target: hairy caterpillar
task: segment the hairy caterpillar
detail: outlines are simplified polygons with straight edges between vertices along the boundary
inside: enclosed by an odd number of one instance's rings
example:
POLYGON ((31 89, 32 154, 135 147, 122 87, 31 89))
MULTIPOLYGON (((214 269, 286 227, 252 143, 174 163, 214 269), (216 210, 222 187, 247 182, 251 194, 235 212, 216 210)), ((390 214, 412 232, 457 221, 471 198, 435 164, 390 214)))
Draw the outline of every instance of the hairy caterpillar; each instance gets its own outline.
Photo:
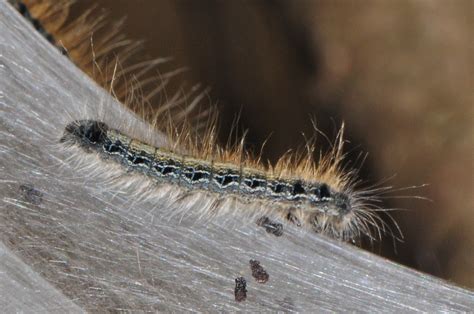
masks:
MULTIPOLYGON (((358 200, 353 198, 350 190, 343 185, 329 185, 318 172, 323 173, 327 171, 312 163, 311 155, 304 161, 300 176, 287 171, 292 160, 287 160, 273 169, 264 169, 253 160, 243 161, 239 164, 231 163, 217 153, 206 154, 213 157, 206 159, 198 158, 203 153, 194 148, 196 155, 180 154, 161 147, 154 147, 130 138, 116 130, 109 128, 105 123, 92 120, 73 121, 66 127, 62 142, 79 145, 84 151, 97 153, 105 160, 110 160, 124 166, 129 170, 143 174, 160 184, 172 184, 181 187, 183 198, 189 193, 204 192, 211 195, 213 200, 200 210, 206 213, 218 212, 224 198, 231 198, 239 204, 234 206, 244 209, 246 204, 257 203, 258 212, 284 218, 315 231, 343 240, 353 240, 362 234, 371 234, 368 225, 373 222, 368 220, 367 211, 358 204, 358 200)), ((334 164, 328 163, 330 170, 334 164)), ((213 150, 216 145, 209 145, 213 150)), ((225 151, 224 156, 230 153, 225 151)))
MULTIPOLYGON (((258 158, 252 158, 243 151, 243 141, 235 148, 230 147, 222 148, 215 143, 214 125, 210 122, 205 128, 208 132, 203 137, 195 136, 188 127, 182 128, 171 126, 171 131, 166 132, 173 147, 154 147, 129 137, 118 130, 110 128, 103 122, 95 120, 76 120, 67 125, 62 142, 77 144, 88 152, 94 152, 104 159, 112 160, 132 171, 139 173, 161 184, 177 185, 181 190, 178 199, 186 198, 191 194, 203 192, 212 199, 200 209, 206 214, 230 211, 222 209, 225 200, 231 200, 233 205, 242 210, 249 204, 253 204, 255 212, 251 216, 257 218, 267 215, 286 220, 331 237, 347 241, 354 241, 362 235, 367 235, 372 239, 372 232, 374 228, 379 235, 384 226, 379 217, 366 204, 367 199, 363 193, 354 192, 350 172, 343 172, 340 166, 342 159, 342 130, 339 136, 338 144, 328 156, 315 163, 313 159, 314 146, 308 145, 307 155, 290 154, 282 157, 275 166, 264 167, 258 158)), ((169 117, 165 124, 172 124, 181 112, 169 117)), ((168 111, 174 110, 176 106, 169 106, 168 111)), ((60 41, 53 38, 49 41, 55 43, 60 41)), ((104 82, 114 81, 114 77, 104 82)))

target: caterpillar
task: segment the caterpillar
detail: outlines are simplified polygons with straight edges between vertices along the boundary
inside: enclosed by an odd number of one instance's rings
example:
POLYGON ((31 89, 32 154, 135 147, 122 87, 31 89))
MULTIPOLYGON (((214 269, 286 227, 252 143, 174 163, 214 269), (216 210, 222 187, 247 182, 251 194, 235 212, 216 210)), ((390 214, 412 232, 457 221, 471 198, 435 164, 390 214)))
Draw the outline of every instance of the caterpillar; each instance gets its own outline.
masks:
MULTIPOLYGON (((180 154, 162 147, 154 147, 129 137, 99 121, 89 120, 79 120, 68 124, 61 142, 81 147, 86 153, 96 153, 104 160, 109 160, 121 165, 126 169, 145 176, 159 184, 172 184, 182 189, 182 194, 205 192, 215 199, 200 211, 207 212, 215 212, 224 198, 230 198, 241 204, 234 206, 243 207, 250 203, 258 203, 257 209, 263 215, 269 213, 299 225, 334 238, 345 240, 353 240, 362 234, 370 235, 368 224, 376 226, 367 214, 371 212, 360 207, 348 188, 328 184, 319 173, 323 167, 313 163, 310 155, 304 162, 300 176, 284 174, 283 169, 288 167, 291 160, 283 159, 284 163, 270 170, 264 169, 258 165, 251 165, 252 161, 242 161, 238 164, 228 162, 217 154, 207 154, 215 157, 208 159, 202 159, 195 155, 180 154)), ((330 170, 333 165, 328 163, 330 170)), ((324 174, 329 177, 329 171, 324 174)))
MULTIPOLYGON (((248 215, 257 223, 268 216, 279 221, 285 221, 304 228, 339 240, 355 242, 364 235, 374 240, 374 232, 380 238, 386 226, 377 214, 380 209, 370 206, 371 197, 362 191, 356 191, 354 173, 345 169, 341 165, 343 158, 343 126, 337 137, 336 143, 330 153, 316 162, 314 158, 315 145, 309 142, 304 153, 285 154, 275 165, 264 165, 259 158, 253 157, 244 150, 244 139, 238 140, 236 145, 222 147, 216 143, 215 114, 208 118, 203 133, 193 131, 194 127, 189 125, 188 112, 169 113, 177 110, 178 106, 173 105, 161 110, 166 114, 156 127, 168 136, 168 146, 153 146, 130 136, 118 129, 112 128, 102 121, 85 117, 81 120, 75 120, 66 125, 60 142, 70 147, 78 147, 86 154, 96 154, 104 162, 111 161, 123 168, 123 173, 132 173, 144 180, 149 180, 158 186, 169 185, 176 186, 179 191, 173 200, 194 199, 200 195, 209 199, 198 206, 189 206, 201 211, 200 216, 228 213, 236 209, 243 211, 247 210, 252 211, 248 215)), ((54 44, 63 41, 52 36, 33 18, 35 28, 48 35, 47 39, 54 44)), ((104 79, 102 83, 114 84, 115 77, 104 79)), ((74 60, 75 51, 68 51, 68 55, 74 60)), ((183 110, 190 112, 194 104, 183 110)), ((24 6, 19 6, 26 13, 24 6)))

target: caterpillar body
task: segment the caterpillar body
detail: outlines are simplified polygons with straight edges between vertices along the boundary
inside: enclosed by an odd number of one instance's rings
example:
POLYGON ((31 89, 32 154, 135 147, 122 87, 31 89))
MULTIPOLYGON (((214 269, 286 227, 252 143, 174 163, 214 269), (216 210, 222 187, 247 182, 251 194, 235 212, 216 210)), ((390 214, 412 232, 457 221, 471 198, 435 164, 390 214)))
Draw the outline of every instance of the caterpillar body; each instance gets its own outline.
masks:
POLYGON ((170 184, 179 186, 186 192, 200 191, 214 195, 216 200, 207 210, 212 211, 218 210, 218 201, 223 198, 233 198, 243 205, 255 202, 262 208, 262 213, 277 213, 281 217, 294 223, 338 239, 353 240, 362 233, 370 232, 361 221, 360 211, 346 191, 339 190, 316 178, 312 180, 304 180, 293 177, 279 175, 273 172, 215 160, 204 160, 191 155, 177 153, 165 148, 154 147, 129 137, 99 121, 93 120, 78 120, 67 125, 61 142, 80 146, 85 152, 98 154, 103 160, 110 160, 123 166, 128 170, 145 176, 159 184, 170 184))

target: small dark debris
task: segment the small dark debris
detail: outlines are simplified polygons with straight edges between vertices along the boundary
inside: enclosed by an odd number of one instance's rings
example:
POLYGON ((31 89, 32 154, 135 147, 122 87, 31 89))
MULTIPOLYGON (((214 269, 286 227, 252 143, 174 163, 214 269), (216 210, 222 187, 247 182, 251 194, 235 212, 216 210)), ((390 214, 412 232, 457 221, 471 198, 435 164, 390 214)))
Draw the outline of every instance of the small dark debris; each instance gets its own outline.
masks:
POLYGON ((235 288, 234 292, 235 296, 235 300, 238 302, 245 301, 247 296, 246 281, 244 277, 237 277, 235 280, 235 288))
POLYGON ((35 189, 33 185, 29 184, 21 184, 19 188, 21 195, 23 196, 24 200, 32 204, 37 205, 41 204, 43 199, 43 193, 36 189, 35 189))
POLYGON ((287 219, 292 223, 299 227, 301 227, 301 222, 299 220, 293 213, 289 212, 287 215, 287 219))
POLYGON ((262 227, 265 228, 266 232, 274 235, 278 237, 283 235, 283 224, 274 222, 267 217, 263 216, 256 221, 257 225, 262 227))
POLYGON ((256 280, 259 283, 266 283, 269 279, 269 275, 263 267, 261 266, 259 261, 255 260, 250 260, 250 265, 252 273, 252 275, 256 280))

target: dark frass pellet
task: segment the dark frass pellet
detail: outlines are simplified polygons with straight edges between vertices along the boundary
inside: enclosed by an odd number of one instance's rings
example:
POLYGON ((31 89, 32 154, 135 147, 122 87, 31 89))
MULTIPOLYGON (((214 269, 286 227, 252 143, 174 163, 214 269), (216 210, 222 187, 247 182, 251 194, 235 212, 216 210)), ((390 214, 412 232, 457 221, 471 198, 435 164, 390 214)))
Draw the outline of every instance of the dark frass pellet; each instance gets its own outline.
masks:
POLYGON ((266 283, 269 279, 269 275, 263 267, 261 266, 259 261, 255 260, 250 260, 250 265, 252 273, 252 275, 258 283, 266 283))
POLYGON ((267 217, 263 216, 257 220, 257 225, 262 227, 265 228, 266 232, 274 235, 278 237, 283 235, 283 224, 274 222, 267 217))
POLYGON ((247 296, 246 281, 244 277, 239 277, 235 279, 235 291, 234 289, 235 299, 238 303, 239 302, 245 301, 247 296))

